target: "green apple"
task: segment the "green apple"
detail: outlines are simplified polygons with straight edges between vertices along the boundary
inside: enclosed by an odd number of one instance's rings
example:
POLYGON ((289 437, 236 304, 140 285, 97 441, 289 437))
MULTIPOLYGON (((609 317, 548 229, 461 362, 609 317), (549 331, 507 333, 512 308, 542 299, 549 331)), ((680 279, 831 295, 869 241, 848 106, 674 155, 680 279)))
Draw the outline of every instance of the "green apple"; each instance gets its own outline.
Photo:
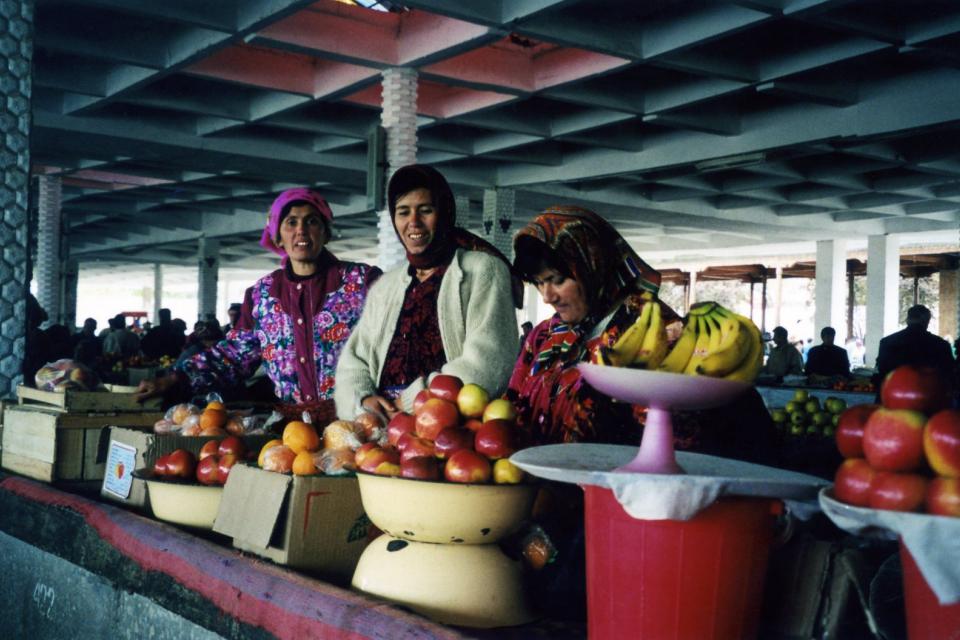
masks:
POLYGON ((801 425, 806 424, 807 420, 807 414, 800 412, 791 414, 790 420, 793 425, 801 425))
POLYGON ((835 428, 838 427, 839 422, 841 418, 841 414, 834 414, 832 417, 831 422, 831 426, 835 428))
POLYGON ((788 413, 783 409, 774 409, 771 413, 771 417, 774 423, 784 423, 788 421, 789 417, 788 413))
POLYGON ((785 411, 790 414, 803 411, 802 404, 798 402, 791 400, 786 403, 785 407, 785 411))
POLYGON ((840 414, 846 409, 847 405, 846 400, 831 396, 824 401, 825 408, 831 413, 836 414, 840 414))
POLYGON ((790 434, 799 436, 804 434, 804 426, 801 424, 792 424, 789 431, 790 434))
POLYGON ((808 399, 804 405, 804 407, 807 413, 814 413, 818 412, 821 408, 818 398, 813 397, 813 398, 808 399))
POLYGON ((825 411, 818 411, 812 415, 812 423, 817 426, 821 427, 825 425, 830 424, 831 420, 831 414, 825 411))
POLYGON ((812 424, 806 427, 806 435, 819 435, 821 431, 819 427, 812 424))
POLYGON ((798 402, 805 402, 809 399, 809 394, 807 390, 803 389, 797 389, 794 394, 794 400, 798 402))
POLYGON ((836 432, 835 427, 831 425, 828 425, 823 428, 823 436, 826 438, 830 438, 834 437, 836 432))

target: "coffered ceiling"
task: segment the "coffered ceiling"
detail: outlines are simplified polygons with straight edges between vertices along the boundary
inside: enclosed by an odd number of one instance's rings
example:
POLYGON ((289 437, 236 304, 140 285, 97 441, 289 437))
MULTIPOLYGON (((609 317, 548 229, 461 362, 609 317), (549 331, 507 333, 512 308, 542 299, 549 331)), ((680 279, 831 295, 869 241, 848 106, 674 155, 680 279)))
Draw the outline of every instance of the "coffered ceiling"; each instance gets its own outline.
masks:
POLYGON ((418 69, 419 161, 436 165, 472 203, 468 224, 478 228, 484 188, 515 188, 521 218, 555 202, 581 203, 606 216, 640 251, 692 256, 714 247, 746 252, 762 245, 885 234, 937 232, 956 245, 960 219, 960 3, 945 1, 746 0, 738 2, 583 0, 411 0, 368 8, 327 0, 164 0, 36 0, 32 156, 35 173, 62 176, 65 225, 71 254, 82 260, 194 263, 200 234, 220 239, 223 265, 258 266, 273 262, 256 244, 270 201, 283 188, 308 184, 321 188, 334 207, 336 239, 330 248, 345 258, 376 260, 377 229, 366 198, 368 134, 379 122, 381 70, 398 65, 418 69))

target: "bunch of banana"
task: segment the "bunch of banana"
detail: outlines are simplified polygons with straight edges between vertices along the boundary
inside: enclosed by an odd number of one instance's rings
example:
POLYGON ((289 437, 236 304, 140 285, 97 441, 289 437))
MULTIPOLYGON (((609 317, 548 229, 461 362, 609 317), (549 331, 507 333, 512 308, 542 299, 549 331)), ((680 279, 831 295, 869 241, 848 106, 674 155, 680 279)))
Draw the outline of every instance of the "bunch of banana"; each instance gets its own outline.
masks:
POLYGON ((665 324, 663 320, 661 302, 650 298, 644 305, 636 321, 623 333, 611 348, 602 347, 595 355, 596 362, 603 365, 655 369, 660 365, 667 353, 668 341, 665 324))
POLYGON ((689 311, 683 331, 673 347, 659 365, 659 370, 692 375, 702 375, 752 383, 762 364, 763 352, 760 332, 750 319, 736 314, 713 302, 706 302, 693 306, 689 311))

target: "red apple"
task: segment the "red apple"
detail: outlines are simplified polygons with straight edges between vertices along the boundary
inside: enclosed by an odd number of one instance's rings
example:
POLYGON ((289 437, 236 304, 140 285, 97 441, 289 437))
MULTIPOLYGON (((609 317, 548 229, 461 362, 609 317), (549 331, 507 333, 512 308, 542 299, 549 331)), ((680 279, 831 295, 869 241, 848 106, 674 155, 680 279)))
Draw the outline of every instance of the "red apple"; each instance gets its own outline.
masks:
POLYGON ((434 442, 411 434, 407 434, 400 438, 404 445, 400 452, 400 458, 401 462, 414 457, 434 457, 436 454, 434 442))
POLYGON ((458 425, 459 419, 459 412, 456 405, 452 402, 438 398, 431 398, 424 403, 420 410, 415 413, 415 429, 418 436, 433 441, 442 429, 458 425))
POLYGON ((415 419, 413 415, 403 412, 397 412, 391 419, 387 426, 387 440, 390 445, 396 446, 400 436, 406 433, 411 433, 415 431, 415 419))
POLYGON ((435 454, 437 458, 444 459, 448 459, 452 454, 461 449, 473 449, 474 445, 474 433, 466 428, 458 427, 448 427, 440 432, 437 436, 434 442, 435 454))
POLYGON ((395 462, 387 460, 379 463, 373 471, 374 474, 384 476, 389 476, 396 477, 401 475, 402 470, 399 461, 395 462))
POLYGON ((950 405, 950 383, 936 368, 924 366, 904 365, 890 372, 882 382, 881 393, 881 400, 884 407, 892 409, 903 409, 917 411, 930 415, 950 405))
POLYGON ((191 479, 195 477, 195 473, 197 461, 193 453, 184 449, 178 449, 167 455, 167 476, 186 479, 191 479))
POLYGON ((927 480, 918 474, 908 473, 878 472, 871 486, 869 504, 870 508, 899 511, 917 511, 923 506, 926 495, 927 486, 927 480))
POLYGON ((426 401, 433 397, 429 389, 424 389, 419 392, 416 395, 413 402, 413 411, 415 415, 426 401))
POLYGON ((482 417, 482 421, 485 422, 496 419, 500 419, 510 421, 514 421, 516 417, 516 412, 515 408, 511 402, 503 398, 498 398, 489 402, 485 408, 482 417))
POLYGON ((923 457, 923 429, 926 419, 923 413, 910 410, 880 408, 873 412, 866 423, 863 438, 863 446, 865 458, 876 471, 906 472, 914 470, 921 464, 923 457))
POLYGON ((366 442, 356 449, 355 454, 355 464, 359 467, 362 463, 365 457, 373 450, 379 448, 377 444, 372 442, 366 442))
POLYGON ((475 433, 479 430, 483 423, 480 419, 474 418, 468 418, 464 423, 464 427, 475 433))
POLYGON ((871 485, 875 477, 876 473, 864 459, 858 458, 851 458, 844 461, 839 467, 835 476, 833 492, 838 500, 851 505, 863 507, 867 506, 869 502, 871 485))
POLYGON ((401 459, 401 477, 426 480, 440 480, 440 465, 435 457, 417 456, 405 460, 401 459))
POLYGON ((232 467, 240 460, 240 457, 234 454, 227 454, 219 457, 218 472, 218 481, 221 485, 226 483, 232 467))
POLYGON ((431 379, 429 383, 428 388, 434 398, 435 397, 452 402, 456 402, 459 393, 463 386, 462 380, 455 376, 444 374, 438 374, 431 379))
POLYGON ((217 440, 208 440, 201 448, 198 454, 198 459, 201 461, 210 456, 215 456, 219 455, 218 451, 219 443, 217 440))
POLYGON ((512 423, 506 420, 496 419, 485 421, 475 435, 475 450, 490 459, 507 458, 517 450, 517 437, 516 429, 512 423))
POLYGON ((482 387, 474 383, 470 383, 463 386, 458 393, 456 400, 459 409, 462 415, 468 418, 480 418, 489 401, 489 393, 482 387))
POLYGON ((201 484, 208 485, 212 485, 219 484, 219 457, 214 454, 201 458, 196 467, 196 478, 201 484))
POLYGON ((156 459, 154 464, 153 471, 154 476, 161 477, 167 475, 167 471, 168 455, 163 455, 156 459))
POLYGON ((243 440, 236 436, 228 436, 221 441, 218 448, 218 455, 222 456, 229 455, 234 455, 241 459, 246 455, 247 448, 243 440))
POLYGON ((467 449, 463 449, 456 452, 448 459, 444 468, 444 476, 448 481, 462 483, 486 483, 490 481, 492 474, 492 469, 489 461, 485 457, 474 451, 467 449))
POLYGON ((960 517, 960 479, 939 477, 931 480, 928 484, 926 496, 926 512, 936 515, 960 517))
POLYGON ((927 421, 923 435, 923 446, 928 462, 933 470, 939 475, 954 478, 960 477, 960 410, 946 409, 935 414, 927 421))
POLYGON ((870 416, 880 406, 875 404, 854 405, 841 413, 837 422, 835 438, 839 452, 845 458, 860 458, 864 457, 863 448, 863 432, 867 421, 870 416))
POLYGON ((377 470, 382 464, 387 463, 397 465, 397 475, 399 475, 399 469, 400 455, 397 449, 390 447, 374 447, 367 452, 362 461, 357 463, 357 468, 368 473, 378 473, 377 470))

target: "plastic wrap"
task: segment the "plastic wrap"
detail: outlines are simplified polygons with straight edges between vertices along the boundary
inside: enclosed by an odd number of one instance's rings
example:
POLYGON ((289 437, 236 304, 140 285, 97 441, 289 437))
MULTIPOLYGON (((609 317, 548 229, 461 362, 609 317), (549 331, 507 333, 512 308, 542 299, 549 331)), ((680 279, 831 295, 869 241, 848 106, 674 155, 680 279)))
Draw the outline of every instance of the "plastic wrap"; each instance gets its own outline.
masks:
POLYGON ((54 362, 48 363, 39 369, 35 375, 35 384, 37 388, 46 391, 64 391, 68 389, 83 391, 91 391, 102 388, 101 381, 95 372, 81 363, 70 359, 61 359, 54 362))

